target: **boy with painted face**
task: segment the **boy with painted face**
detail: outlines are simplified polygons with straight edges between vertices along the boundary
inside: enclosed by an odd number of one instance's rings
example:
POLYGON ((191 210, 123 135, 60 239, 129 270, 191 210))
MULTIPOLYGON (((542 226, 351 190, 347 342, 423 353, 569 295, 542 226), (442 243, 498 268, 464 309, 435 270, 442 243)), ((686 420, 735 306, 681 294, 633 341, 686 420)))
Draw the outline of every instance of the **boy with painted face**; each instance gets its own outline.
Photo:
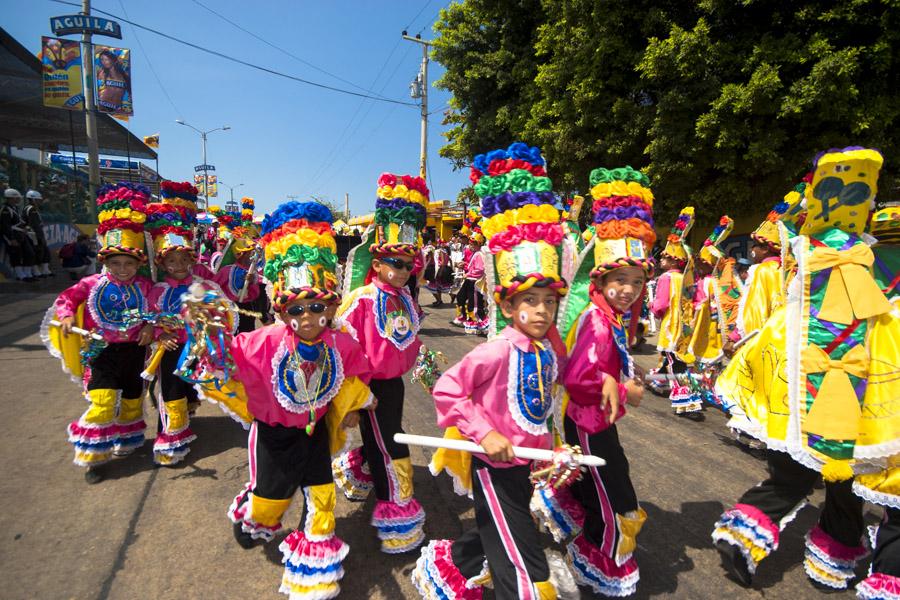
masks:
POLYGON ((431 467, 433 474, 445 470, 453 477, 456 493, 472 493, 478 526, 455 540, 433 540, 423 549, 411 578, 424 598, 482 598, 482 585, 492 579, 496 598, 554 599, 556 595, 538 533, 527 507, 532 493, 530 461, 513 457, 512 446, 552 449, 553 440, 547 423, 554 413, 553 390, 560 362, 547 338, 555 333, 554 322, 560 298, 568 291, 560 272, 560 248, 565 236, 540 151, 517 142, 508 148, 477 156, 471 173, 482 204, 482 229, 494 259, 485 260, 494 289, 493 320, 498 326, 491 339, 469 353, 438 380, 433 391, 439 426, 448 428, 444 437, 467 439, 480 444, 486 452, 472 455, 442 449, 435 453, 431 467))
POLYGON ((339 594, 339 582, 344 573, 341 564, 350 547, 335 535, 335 489, 331 468, 331 456, 341 451, 346 443, 345 427, 356 425, 358 411, 374 402, 368 386, 369 366, 362 348, 348 335, 328 327, 340 301, 335 274, 337 260, 331 212, 318 202, 287 202, 265 218, 262 227, 266 279, 272 283, 272 302, 281 322, 235 336, 229 348, 235 367, 234 381, 224 382, 221 392, 216 386, 203 386, 204 395, 220 404, 238 420, 252 421, 248 442, 250 479, 228 508, 236 539, 243 548, 253 547, 257 540, 269 541, 281 529, 281 520, 299 487, 304 495, 303 523, 280 544, 285 568, 280 590, 294 599, 330 598, 339 594))
POLYGON ((170 317, 180 314, 184 296, 192 285, 199 284, 205 289, 213 289, 222 293, 218 285, 194 274, 197 262, 193 244, 198 189, 188 182, 181 183, 166 181, 161 184, 161 202, 148 204, 147 228, 153 239, 155 260, 162 280, 153 287, 149 295, 150 312, 162 315, 162 322, 156 327, 157 349, 146 370, 147 374, 156 373, 156 391, 159 414, 158 431, 153 450, 155 464, 172 466, 180 462, 189 451, 189 443, 197 438, 189 426, 189 410, 199 404, 196 390, 175 373, 187 339, 185 327, 174 327, 170 317))
POLYGON ((629 464, 618 438, 616 422, 626 414, 625 405, 638 406, 643 393, 643 376, 628 353, 627 332, 622 318, 643 295, 644 287, 654 268, 649 253, 655 240, 652 216, 653 197, 647 176, 629 167, 593 170, 590 177, 595 232, 576 268, 575 280, 591 280, 585 292, 570 295, 560 320, 570 357, 561 377, 567 393, 563 431, 566 443, 580 446, 584 453, 604 457, 605 466, 588 468, 582 479, 574 483, 573 490, 537 489, 531 508, 559 542, 575 534, 567 548, 577 582, 604 596, 619 597, 634 594, 640 573, 633 555, 637 536, 647 516, 639 506, 629 473, 629 464))
POLYGON ((145 211, 150 194, 145 186, 122 183, 102 187, 97 198, 99 216, 98 235, 103 246, 97 256, 104 266, 103 273, 84 278, 61 294, 46 314, 41 335, 51 353, 63 361, 63 369, 80 381, 83 377, 90 405, 81 418, 68 426, 69 441, 75 446, 75 464, 89 468, 84 477, 90 483, 98 483, 102 477, 96 468, 117 456, 128 455, 144 443, 143 397, 144 385, 141 375, 146 357, 146 346, 153 340, 153 327, 140 323, 139 316, 147 311, 147 297, 153 282, 137 273, 145 259, 144 240, 145 211), (74 326, 99 334, 103 339, 101 343, 72 333, 74 326), (90 364, 89 375, 79 356, 84 343, 84 360, 90 364), (50 328, 49 321, 56 318, 62 326, 50 328))
POLYGON ((411 277, 425 222, 428 189, 423 178, 384 173, 379 177, 374 227, 368 233, 362 245, 352 250, 347 263, 344 289, 350 291, 338 311, 339 324, 362 345, 371 366, 371 388, 378 406, 361 414, 362 449, 355 449, 342 457, 335 463, 335 478, 349 497, 364 498, 373 487, 377 497, 371 521, 381 542, 381 551, 394 554, 413 550, 422 543, 425 512, 413 495, 412 469, 408 446, 394 442, 393 434, 401 432, 404 398, 403 375, 413 367, 421 344, 417 336, 420 326, 420 310, 406 285, 411 277))

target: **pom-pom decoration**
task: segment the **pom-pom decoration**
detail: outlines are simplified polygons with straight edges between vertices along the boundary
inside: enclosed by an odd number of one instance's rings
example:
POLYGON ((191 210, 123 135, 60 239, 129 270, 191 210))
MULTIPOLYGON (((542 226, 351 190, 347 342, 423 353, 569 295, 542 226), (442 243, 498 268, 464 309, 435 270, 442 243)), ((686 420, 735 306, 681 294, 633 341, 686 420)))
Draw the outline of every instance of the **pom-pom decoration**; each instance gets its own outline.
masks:
POLYGON ((496 150, 475 156, 470 176, 481 205, 481 231, 494 258, 496 277, 494 296, 496 302, 535 286, 548 287, 563 295, 567 294, 568 286, 561 276, 559 247, 565 236, 556 197, 552 192, 552 182, 546 173, 544 159, 539 149, 520 142, 515 142, 505 149, 496 150))
POLYGON ((185 250, 194 253, 193 243, 195 234, 197 208, 196 204, 198 192, 197 188, 188 182, 177 182, 165 181, 161 183, 161 201, 152 203, 147 206, 147 219, 146 228, 153 238, 155 253, 155 259, 158 263, 169 252, 175 250, 185 250))
POLYGON ((421 245, 421 233, 426 223, 429 192, 425 180, 420 177, 382 173, 377 182, 377 196, 374 220, 375 230, 375 241, 369 249, 374 254, 401 254, 413 256, 421 245))
POLYGON ((144 246, 144 234, 147 206, 150 199, 150 191, 146 186, 125 182, 112 185, 106 185, 100 188, 97 199, 98 221, 97 235, 101 243, 101 249, 98 255, 101 260, 113 254, 125 254, 143 261, 146 257, 144 246))
POLYGON ((686 263, 690 257, 688 247, 686 243, 688 234, 691 229, 694 222, 694 208, 689 206, 682 209, 674 224, 668 237, 667 242, 662 254, 677 261, 682 264, 686 263))
POLYGON ((300 202, 292 201, 281 205, 263 220, 260 243, 264 249, 265 265, 263 271, 265 278, 273 283, 272 302, 279 312, 295 299, 314 298, 328 302, 339 300, 335 271, 337 264, 337 250, 332 226, 333 218, 330 210, 324 205, 314 202, 300 202))
POLYGON ((714 267, 724 255, 721 249, 721 244, 727 239, 731 232, 734 224, 733 220, 726 215, 721 217, 719 224, 714 229, 710 235, 704 242, 699 252, 699 259, 714 267))
POLYGON ((594 259, 595 266, 590 275, 595 276, 617 268, 628 266, 639 266, 651 274, 654 266, 649 253, 656 239, 653 217, 653 205, 654 197, 649 187, 650 183, 648 176, 628 166, 613 169, 599 168, 593 170, 590 175, 593 218, 594 259))

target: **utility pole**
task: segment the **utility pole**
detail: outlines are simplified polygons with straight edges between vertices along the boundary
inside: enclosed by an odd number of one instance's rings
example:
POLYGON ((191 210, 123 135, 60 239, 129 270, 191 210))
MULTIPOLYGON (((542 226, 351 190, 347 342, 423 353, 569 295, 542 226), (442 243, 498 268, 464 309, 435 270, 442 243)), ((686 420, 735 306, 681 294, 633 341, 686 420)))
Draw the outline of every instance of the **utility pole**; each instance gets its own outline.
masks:
POLYGON ((344 216, 345 220, 349 221, 350 217, 349 206, 349 193, 345 193, 345 207, 344 216))
POLYGON ((417 43, 422 46, 423 54, 420 72, 410 86, 411 98, 420 99, 421 117, 420 162, 420 177, 427 179, 427 134, 428 110, 428 92, 429 86, 428 77, 429 49, 434 43, 421 39, 420 33, 413 37, 409 36, 405 30, 402 34, 403 39, 417 43))
MULTIPOLYGON (((96 107, 94 93, 94 58, 91 33, 85 30, 82 34, 82 54, 85 115, 85 125, 88 149, 89 193, 90 200, 88 204, 90 214, 93 218, 97 218, 95 200, 100 184, 99 151, 96 118, 96 107)), ((89 18, 91 11, 90 0, 82 0, 82 14, 89 18)), ((73 164, 73 168, 77 173, 77 168, 73 164)))

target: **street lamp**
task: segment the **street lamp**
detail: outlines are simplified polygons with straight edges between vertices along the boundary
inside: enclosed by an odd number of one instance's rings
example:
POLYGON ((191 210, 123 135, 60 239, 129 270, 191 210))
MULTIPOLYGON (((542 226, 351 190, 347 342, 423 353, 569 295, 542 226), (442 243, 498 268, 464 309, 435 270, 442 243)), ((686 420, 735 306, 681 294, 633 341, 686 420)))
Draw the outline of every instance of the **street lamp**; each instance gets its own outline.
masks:
POLYGON ((203 192, 204 190, 204 209, 208 208, 208 171, 205 167, 207 166, 207 152, 206 143, 208 134, 219 130, 226 131, 232 129, 228 125, 204 131, 193 126, 181 119, 175 119, 176 123, 190 128, 200 134, 202 141, 202 145, 204 181, 203 192))
POLYGON ((234 191, 235 189, 245 185, 244 183, 236 184, 238 185, 231 186, 221 180, 217 181, 229 188, 230 192, 230 202, 227 208, 229 211, 236 212, 237 210, 237 206, 234 200, 234 191))

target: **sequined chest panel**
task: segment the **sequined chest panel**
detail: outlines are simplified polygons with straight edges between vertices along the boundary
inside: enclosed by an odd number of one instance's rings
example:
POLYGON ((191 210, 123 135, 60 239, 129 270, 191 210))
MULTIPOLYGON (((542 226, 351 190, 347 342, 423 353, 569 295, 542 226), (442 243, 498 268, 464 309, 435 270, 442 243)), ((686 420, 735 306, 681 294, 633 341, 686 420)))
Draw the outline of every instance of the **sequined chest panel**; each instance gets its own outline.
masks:
POLYGON ((320 411, 335 397, 344 380, 343 368, 340 356, 334 349, 324 344, 320 344, 318 354, 312 361, 305 358, 296 347, 292 348, 290 339, 285 339, 281 343, 272 360, 273 378, 272 382, 274 395, 282 407, 289 412, 299 414, 307 414, 320 411))
POLYGON ((244 282, 247 272, 248 271, 235 265, 231 268, 228 279, 229 290, 234 297, 238 297, 243 288, 244 282))
POLYGON ((187 292, 188 286, 187 284, 167 288, 160 298, 160 311, 166 313, 179 313, 181 309, 181 304, 182 298, 187 292))
POLYGON ((525 352, 513 346, 510 351, 509 364, 508 399, 510 414, 521 429, 532 435, 542 435, 548 432, 546 421, 551 412, 553 401, 553 386, 557 376, 557 366, 555 356, 551 349, 541 349, 537 352, 525 352))
POLYGON ((403 293, 392 295, 378 289, 376 295, 374 306, 376 326, 379 333, 382 337, 388 340, 400 350, 407 348, 415 339, 420 325, 417 312, 410 297, 403 293))
POLYGON ((125 315, 127 311, 135 311, 142 313, 146 311, 146 300, 140 288, 133 283, 129 284, 117 284, 103 276, 92 290, 88 299, 88 309, 92 317, 99 327, 103 329, 124 331, 126 322, 125 315))

